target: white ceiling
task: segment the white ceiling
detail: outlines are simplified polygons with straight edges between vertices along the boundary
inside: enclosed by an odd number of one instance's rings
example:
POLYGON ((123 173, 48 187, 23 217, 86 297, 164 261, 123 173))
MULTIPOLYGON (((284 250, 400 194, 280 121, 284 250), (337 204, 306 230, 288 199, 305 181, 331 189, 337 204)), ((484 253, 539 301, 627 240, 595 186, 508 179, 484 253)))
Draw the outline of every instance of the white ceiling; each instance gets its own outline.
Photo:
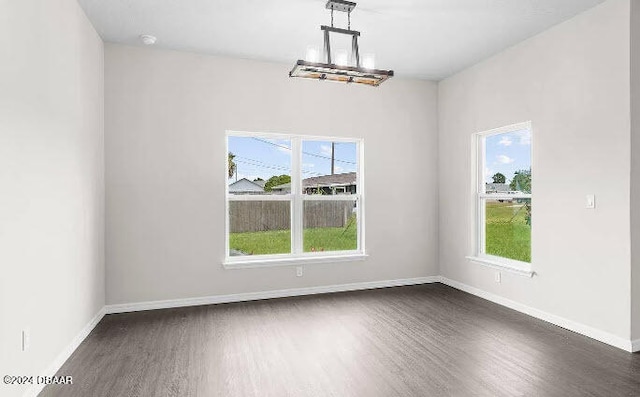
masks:
MULTIPOLYGON (((440 80, 598 4, 604 0, 360 0, 352 15, 352 29, 361 31, 360 45, 361 53, 375 53, 376 67, 395 70, 397 76, 440 80)), ((319 25, 330 25, 330 13, 324 8, 326 0, 78 0, 104 41, 140 45, 139 34, 157 35, 156 47, 293 64, 295 60, 304 58, 307 46, 314 45, 321 48, 322 38, 319 25)), ((346 14, 336 12, 336 27, 346 25, 346 14)))

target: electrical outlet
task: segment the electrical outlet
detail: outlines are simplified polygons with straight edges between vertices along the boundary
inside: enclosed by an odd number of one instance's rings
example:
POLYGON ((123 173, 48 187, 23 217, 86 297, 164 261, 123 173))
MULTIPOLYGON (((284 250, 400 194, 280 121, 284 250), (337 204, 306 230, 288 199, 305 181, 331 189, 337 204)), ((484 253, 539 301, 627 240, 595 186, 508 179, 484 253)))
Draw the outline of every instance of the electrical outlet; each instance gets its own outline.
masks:
POLYGON ((296 269, 296 276, 298 277, 302 277, 303 275, 303 266, 297 266, 296 269))
POLYGON ((27 327, 22 330, 22 351, 27 352, 30 346, 30 329, 27 327))
POLYGON ((589 195, 586 195, 585 207, 588 209, 595 209, 595 195, 591 194, 587 194, 589 195))
POLYGON ((497 283, 501 283, 501 273, 498 271, 496 271, 495 274, 495 282, 497 283))

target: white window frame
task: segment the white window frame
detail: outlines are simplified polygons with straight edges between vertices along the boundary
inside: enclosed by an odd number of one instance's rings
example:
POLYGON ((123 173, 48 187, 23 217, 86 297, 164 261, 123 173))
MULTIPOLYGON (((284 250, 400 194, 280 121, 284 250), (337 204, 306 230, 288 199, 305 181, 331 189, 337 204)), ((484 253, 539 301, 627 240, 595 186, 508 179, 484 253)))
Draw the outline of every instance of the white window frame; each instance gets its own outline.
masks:
MULTIPOLYGON (((498 256, 487 254, 485 248, 486 239, 485 238, 486 224, 484 199, 505 199, 509 200, 520 199, 532 199, 532 194, 494 193, 486 194, 485 174, 485 148, 486 138, 491 136, 519 131, 527 129, 531 135, 531 144, 532 176, 533 174, 533 131, 531 121, 527 121, 472 134, 472 147, 473 171, 472 175, 473 207, 472 215, 474 227, 472 239, 473 245, 472 250, 473 254, 466 257, 470 261, 494 268, 529 277, 533 277, 532 263, 524 262, 498 256)), ((533 249, 532 251, 532 261, 533 263, 533 249)))
MULTIPOLYGON (((290 194, 274 195, 235 195, 229 194, 229 183, 225 187, 225 257, 222 264, 226 269, 260 267, 279 266, 364 260, 367 256, 365 251, 364 186, 364 139, 354 138, 334 137, 241 131, 227 130, 225 136, 225 153, 229 153, 229 137, 251 137, 265 139, 289 140, 291 144, 291 190, 290 194), (229 237, 230 230, 229 211, 229 201, 286 201, 291 203, 291 253, 264 255, 230 256, 229 237), (302 192, 302 141, 344 142, 356 144, 356 179, 357 193, 350 195, 307 195, 302 192), (357 250, 339 251, 303 252, 303 215, 305 201, 322 201, 352 201, 356 204, 357 212, 357 250)), ((224 159, 224 175, 228 174, 228 160, 225 154, 224 159)))

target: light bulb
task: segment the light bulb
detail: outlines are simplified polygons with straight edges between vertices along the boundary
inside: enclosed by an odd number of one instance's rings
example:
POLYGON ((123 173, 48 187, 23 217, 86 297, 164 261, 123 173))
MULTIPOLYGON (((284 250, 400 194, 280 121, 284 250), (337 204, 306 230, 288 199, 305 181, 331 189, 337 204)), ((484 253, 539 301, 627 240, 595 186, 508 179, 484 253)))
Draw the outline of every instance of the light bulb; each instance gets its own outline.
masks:
POLYGON ((308 46, 306 52, 305 61, 315 63, 319 62, 319 51, 317 47, 313 46, 308 46))
POLYGON ((362 63, 362 67, 366 69, 374 69, 375 67, 375 56, 372 54, 366 54, 364 55, 363 56, 362 63))
POLYGON ((347 51, 344 50, 340 50, 336 52, 335 63, 335 64, 343 66, 347 66, 348 64, 348 55, 347 51))

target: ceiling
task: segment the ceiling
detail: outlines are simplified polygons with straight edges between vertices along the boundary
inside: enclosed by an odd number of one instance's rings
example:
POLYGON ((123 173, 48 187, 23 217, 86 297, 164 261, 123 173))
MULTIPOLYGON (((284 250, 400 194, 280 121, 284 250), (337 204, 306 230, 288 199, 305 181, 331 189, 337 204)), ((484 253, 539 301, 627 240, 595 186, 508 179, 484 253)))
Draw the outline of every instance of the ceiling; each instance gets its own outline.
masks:
MULTIPOLYGON (((397 76, 439 80, 451 75, 602 2, 597 0, 360 0, 352 15, 352 29, 361 31, 360 54, 374 53, 376 67, 394 70, 397 76)), ((330 25, 330 13, 324 8, 326 0, 78 0, 104 41, 142 46, 138 35, 147 34, 158 36, 154 47, 278 62, 293 65, 295 60, 304 58, 308 45, 322 47, 321 24, 330 25)), ((346 26, 346 14, 335 13, 336 26, 346 26)))

